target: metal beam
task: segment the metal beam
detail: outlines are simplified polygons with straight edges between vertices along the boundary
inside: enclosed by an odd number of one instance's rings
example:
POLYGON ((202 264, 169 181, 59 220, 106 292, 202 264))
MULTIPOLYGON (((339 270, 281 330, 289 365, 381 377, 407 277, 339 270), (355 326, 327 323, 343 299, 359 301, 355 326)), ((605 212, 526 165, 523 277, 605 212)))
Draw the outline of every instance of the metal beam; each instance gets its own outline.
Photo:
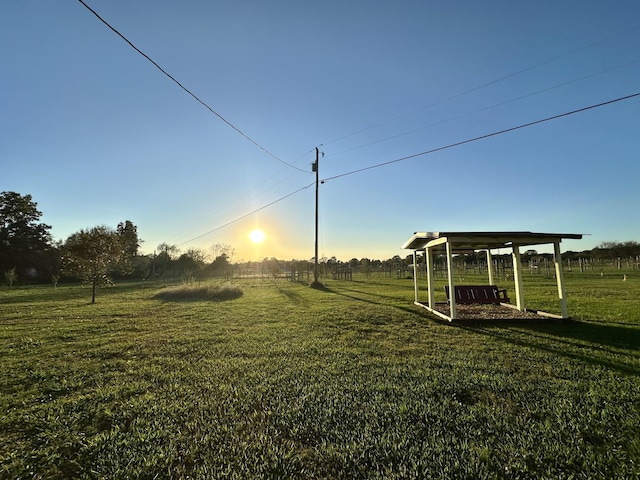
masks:
POLYGON ((516 293, 516 306, 518 310, 523 311, 525 310, 524 301, 523 290, 522 269, 520 253, 519 249, 519 245, 515 244, 512 246, 513 250, 512 256, 513 258, 513 262, 514 278, 516 293))
POLYGON ((430 240, 426 245, 426 247, 431 247, 431 248, 444 244, 448 243, 448 238, 446 237, 442 237, 432 240, 430 240))
POLYGON ((561 254, 560 249, 560 241, 554 242, 554 258, 556 277, 558 289, 558 294, 560 302, 560 309, 562 318, 568 318, 568 312, 565 289, 563 273, 561 254))
POLYGON ((413 267, 414 273, 413 277, 414 281, 414 298, 415 302, 419 302, 418 295, 418 279, 417 258, 417 251, 413 250, 413 267))
POLYGON ((431 309, 433 309, 435 305, 435 297, 433 285, 433 251, 429 248, 425 250, 426 264, 427 281, 428 291, 428 304, 431 309))
POLYGON ((488 271, 488 275, 489 283, 490 285, 494 285, 493 272, 493 265, 491 251, 490 249, 487 249, 486 252, 488 271))
POLYGON ((450 242, 446 242, 446 250, 448 273, 449 294, 450 310, 450 316, 451 320, 456 319, 456 311, 455 290, 454 277, 452 261, 452 253, 453 247, 450 242))

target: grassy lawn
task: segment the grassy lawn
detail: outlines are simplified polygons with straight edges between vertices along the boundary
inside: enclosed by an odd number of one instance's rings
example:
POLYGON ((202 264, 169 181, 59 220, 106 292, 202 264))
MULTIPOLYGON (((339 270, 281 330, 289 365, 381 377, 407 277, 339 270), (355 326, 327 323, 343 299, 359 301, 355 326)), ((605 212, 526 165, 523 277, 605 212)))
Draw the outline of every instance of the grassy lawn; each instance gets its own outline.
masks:
MULTIPOLYGON (((111 479, 196 478, 342 478, 346 479, 441 478, 639 478, 640 470, 640 273, 629 273, 626 283, 618 271, 603 275, 565 272, 572 321, 469 322, 449 326, 414 305, 412 280, 354 277, 354 281, 327 281, 326 291, 280 280, 241 280, 242 296, 228 300, 168 301, 154 298, 159 289, 126 283, 99 291, 96 305, 89 305, 90 290, 75 286, 0 289, 0 410, 0 478, 107 478, 111 479)), ((558 311, 554 279, 525 276, 525 301, 530 308, 558 311)))

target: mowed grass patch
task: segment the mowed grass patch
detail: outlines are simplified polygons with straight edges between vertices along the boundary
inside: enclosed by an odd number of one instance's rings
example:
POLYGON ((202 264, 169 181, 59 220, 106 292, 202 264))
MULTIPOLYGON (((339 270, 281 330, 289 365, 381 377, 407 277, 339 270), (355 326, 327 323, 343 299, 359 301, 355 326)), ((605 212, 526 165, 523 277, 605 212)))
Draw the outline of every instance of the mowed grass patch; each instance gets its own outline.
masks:
POLYGON ((9 478, 488 478, 592 477, 631 478, 638 474, 640 422, 638 324, 635 319, 588 318, 572 322, 534 322, 449 325, 431 318, 414 304, 411 280, 375 279, 349 282, 328 281, 324 291, 282 281, 241 281, 243 295, 231 302, 168 302, 154 299, 157 290, 131 284, 101 291, 96 305, 89 305, 81 287, 0 290, 0 356, 4 368, 0 388, 0 477, 9 478))

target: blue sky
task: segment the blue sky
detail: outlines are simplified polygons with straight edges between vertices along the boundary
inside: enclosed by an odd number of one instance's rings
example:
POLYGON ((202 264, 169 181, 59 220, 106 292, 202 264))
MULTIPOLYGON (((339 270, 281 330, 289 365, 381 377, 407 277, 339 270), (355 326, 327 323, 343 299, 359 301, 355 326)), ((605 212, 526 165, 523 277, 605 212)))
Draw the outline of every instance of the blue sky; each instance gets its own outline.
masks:
POLYGON ((640 92, 640 1, 601 1, 367 1, 123 1, 85 0, 89 6, 182 84, 263 148, 258 148, 202 106, 111 31, 77 0, 62 2, 3 2, 0 18, 0 163, 0 189, 32 195, 56 239, 63 240, 78 229, 130 220, 136 224, 146 253, 164 241, 185 250, 224 242, 236 248, 235 260, 311 258, 314 252, 314 174, 310 173, 316 146, 321 149, 320 179, 330 179, 320 186, 320 256, 384 258, 407 254, 400 247, 415 231, 466 231, 517 230, 590 234, 582 240, 563 242, 563 250, 588 250, 603 241, 639 240, 640 97, 438 152, 344 176, 340 175, 533 121, 640 92), (267 236, 261 245, 250 244, 247 233, 259 226, 267 236))

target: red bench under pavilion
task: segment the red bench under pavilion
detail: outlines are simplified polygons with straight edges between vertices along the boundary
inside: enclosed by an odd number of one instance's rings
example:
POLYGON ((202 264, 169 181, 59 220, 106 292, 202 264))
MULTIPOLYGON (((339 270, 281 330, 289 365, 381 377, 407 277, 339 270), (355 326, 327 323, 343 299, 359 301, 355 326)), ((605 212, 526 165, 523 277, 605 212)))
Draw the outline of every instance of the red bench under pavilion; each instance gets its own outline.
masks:
MULTIPOLYGON (((507 295, 506 289, 500 289, 494 285, 464 285, 462 286, 455 286, 455 300, 456 304, 491 304, 508 303, 509 299, 507 295)), ((448 304, 450 300, 450 290, 448 285, 444 287, 446 294, 448 304)))

